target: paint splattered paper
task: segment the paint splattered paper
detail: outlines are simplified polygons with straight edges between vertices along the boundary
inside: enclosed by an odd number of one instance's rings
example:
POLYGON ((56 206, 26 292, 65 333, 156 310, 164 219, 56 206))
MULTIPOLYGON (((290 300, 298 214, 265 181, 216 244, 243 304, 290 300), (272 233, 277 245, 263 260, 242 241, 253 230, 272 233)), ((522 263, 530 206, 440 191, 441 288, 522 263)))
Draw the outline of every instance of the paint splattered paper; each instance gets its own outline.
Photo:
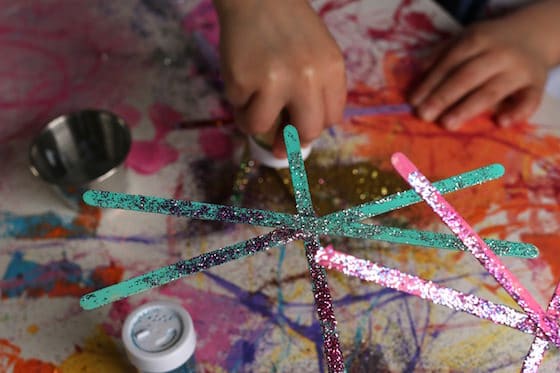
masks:
MULTIPOLYGON (((59 205, 58 198, 28 174, 26 150, 29 136, 53 116, 86 106, 108 109, 122 116, 132 127, 134 145, 126 170, 131 194, 275 211, 293 215, 296 211, 289 173, 265 170, 243 157, 243 140, 231 124, 193 129, 185 124, 229 115, 216 71, 217 22, 210 1, 92 1, 86 5, 67 0, 28 2, 1 0, 0 33, 2 83, 0 103, 0 262, 0 370, 28 371, 32 369, 75 371, 85 364, 100 371, 129 369, 118 338, 123 319, 135 307, 149 300, 168 299, 181 303, 195 319, 200 343, 196 357, 202 371, 284 371, 313 372, 325 368, 320 324, 316 312, 302 243, 292 243, 218 267, 85 313, 79 306, 80 296, 160 268, 265 234, 276 228, 193 220, 186 217, 145 214, 87 206, 75 211, 59 205)), ((417 59, 433 44, 459 30, 456 25, 429 1, 312 1, 341 46, 347 62, 349 87, 346 121, 324 133, 305 165, 314 208, 320 217, 409 189, 389 164, 390 155, 399 150, 410 156, 430 180, 445 180, 461 172, 498 164, 505 165, 505 174, 479 186, 444 195, 481 236, 496 240, 532 243, 540 249, 538 259, 501 258, 544 308, 560 275, 557 258, 560 224, 558 201, 560 135, 556 102, 534 121, 509 130, 497 130, 488 117, 478 118, 454 135, 412 116, 404 98, 417 73, 417 59)), ((534 337, 392 290, 334 273, 328 273, 340 344, 348 371, 469 371, 474 365, 481 371, 518 371, 534 337)), ((402 271, 510 308, 516 306, 480 265, 465 253, 321 233, 321 242, 377 264, 402 271)), ((427 206, 419 204, 377 215, 362 223, 451 235, 427 206)), ((560 357, 551 346, 541 365, 543 371, 556 369, 560 357)))
MULTIPOLYGON (((297 214, 292 217, 266 210, 250 210, 232 207, 211 205, 196 202, 167 200, 140 196, 90 191, 84 193, 84 200, 93 205, 134 210, 144 212, 157 212, 200 219, 243 223, 252 225, 273 224, 280 227, 270 233, 193 258, 184 260, 85 295, 81 299, 80 304, 87 311, 156 287, 165 285, 180 278, 280 246, 303 239, 317 315, 320 322, 324 356, 329 372, 346 372, 338 334, 332 300, 325 271, 316 259, 322 256, 318 233, 313 228, 334 226, 345 227, 354 218, 363 219, 371 216, 355 214, 369 206, 359 206, 349 211, 341 211, 316 221, 298 135, 295 127, 288 125, 283 130, 297 210, 297 214)), ((545 338, 556 344, 560 343, 557 326, 551 326, 544 312, 533 298, 501 263, 493 250, 447 205, 436 211, 464 244, 460 249, 474 254, 486 268, 529 315, 525 323, 532 320, 532 332, 539 336, 538 345, 546 342, 545 338), (475 237, 477 242, 473 245, 471 237, 475 237)), ((434 209, 445 202, 438 189, 424 179, 404 155, 398 153, 393 156, 395 167, 421 197, 434 209), (440 200, 434 202, 430 199, 433 194, 440 200)), ((480 316, 485 314, 486 318, 516 327, 521 316, 515 314, 503 316, 504 310, 487 302, 472 313, 480 316), (491 308, 490 312, 481 309, 491 308)), ((455 178, 451 191, 455 191, 466 185, 481 183, 490 176, 485 170, 475 170, 469 178, 466 174, 455 178), (464 184, 457 180, 468 181, 464 184)), ((444 241, 449 249, 456 245, 451 238, 440 240, 426 232, 410 231, 422 238, 425 246, 437 247, 439 242, 444 241)), ((361 225, 353 230, 355 239, 372 239, 368 228, 379 229, 380 226, 361 225)), ((392 288, 406 289, 408 279, 401 275, 386 275, 393 278, 383 285, 393 283, 392 288)), ((457 293, 450 298, 447 293, 439 296, 439 304, 472 302, 471 297, 465 296, 457 302, 457 293)), ((523 256, 530 257, 537 250, 530 245, 500 242, 505 247, 519 246, 523 256)), ((406 233, 397 228, 390 227, 391 231, 375 238, 390 241, 395 237, 406 237, 406 233)), ((396 199, 407 200, 403 195, 413 191, 409 191, 374 202, 382 210, 396 199)), ((438 293, 442 289, 425 287, 438 293)), ((477 305, 485 301, 474 299, 477 305)), ((469 304, 463 304, 464 309, 470 309, 469 304)), ((404 206, 397 204, 397 209, 404 206)), ((414 291, 407 292, 417 295, 414 291)))

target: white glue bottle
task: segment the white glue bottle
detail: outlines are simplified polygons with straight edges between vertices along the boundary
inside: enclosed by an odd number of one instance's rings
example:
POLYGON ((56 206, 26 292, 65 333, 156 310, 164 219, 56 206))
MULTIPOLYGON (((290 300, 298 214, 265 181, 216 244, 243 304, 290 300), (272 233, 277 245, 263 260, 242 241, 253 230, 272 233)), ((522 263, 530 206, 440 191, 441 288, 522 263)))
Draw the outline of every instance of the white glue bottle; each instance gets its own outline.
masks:
POLYGON ((174 303, 165 301, 149 302, 136 309, 127 316, 122 331, 122 339, 130 362, 142 373, 195 373, 195 356, 196 336, 191 317, 185 309, 174 303))
MULTIPOLYGON (((248 139, 249 150, 252 158, 261 164, 276 169, 289 168, 288 158, 276 158, 271 151, 272 145, 279 128, 283 128, 285 123, 289 123, 289 117, 284 109, 277 119, 272 129, 265 134, 253 136, 249 136, 248 139)), ((301 148, 302 157, 305 161, 311 152, 312 144, 301 148)))

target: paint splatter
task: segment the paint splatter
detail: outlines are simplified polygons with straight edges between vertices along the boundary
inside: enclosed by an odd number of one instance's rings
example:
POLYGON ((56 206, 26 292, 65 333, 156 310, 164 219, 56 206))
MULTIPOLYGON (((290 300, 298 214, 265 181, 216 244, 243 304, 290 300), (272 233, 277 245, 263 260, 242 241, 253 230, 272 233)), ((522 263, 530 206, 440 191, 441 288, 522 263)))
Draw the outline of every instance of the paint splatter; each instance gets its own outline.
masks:
POLYGON ((149 116, 154 127, 155 133, 152 140, 145 140, 133 141, 129 155, 125 161, 125 165, 142 174, 152 174, 157 172, 166 166, 174 162, 178 159, 179 155, 178 151, 166 142, 165 138, 170 131, 174 130, 183 119, 183 115, 166 104, 158 103, 153 103, 149 109, 149 116))
POLYGON ((199 137, 198 141, 205 155, 212 160, 221 160, 231 158, 233 151, 233 143, 230 135, 218 128, 208 128, 206 129, 202 129, 199 133, 199 137))
MULTIPOLYGON (((355 117, 343 125, 344 130, 362 139, 355 155, 367 158, 383 170, 389 170, 391 165, 387 161, 389 154, 399 151, 414 155, 419 168, 423 169, 430 178, 437 179, 451 175, 458 169, 473 168, 492 162, 503 164, 507 171, 505 179, 484 186, 484 194, 478 187, 458 196, 450 196, 450 202, 473 224, 487 222, 494 212, 505 212, 508 223, 492 225, 480 231, 482 235, 492 234, 502 238, 527 230, 540 233, 543 226, 540 222, 539 211, 544 208, 551 216, 547 224, 560 227, 560 211, 557 207, 560 197, 556 186, 560 179, 560 160, 557 153, 560 146, 559 137, 541 133, 538 127, 524 122, 513 128, 497 128, 489 115, 482 115, 465 124, 459 131, 451 133, 431 123, 422 121, 411 114, 386 115, 355 117), (534 203, 542 198, 553 199, 556 203, 546 204, 534 203), (444 154, 446 162, 437 162, 444 154)), ((404 91, 415 73, 412 69, 396 69, 399 60, 398 56, 389 54, 385 56, 385 77, 394 84, 382 89, 374 89, 363 85, 352 91, 350 99, 361 105, 396 104, 405 103, 404 91)), ((434 223, 434 218, 428 208, 409 209, 407 219, 417 225, 425 227, 434 223)))
POLYGON ((205 39, 215 51, 217 50, 219 43, 219 28, 218 17, 214 7, 210 0, 199 1, 199 4, 182 19, 182 26, 185 32, 191 34, 195 32, 200 32, 205 39))
POLYGON ((107 266, 96 267, 88 276, 84 276, 82 269, 79 265, 70 261, 65 258, 45 264, 41 264, 25 259, 22 252, 14 252, 0 283, 2 298, 12 298, 24 295, 28 297, 40 297, 44 296, 55 297, 71 296, 78 297, 95 289, 119 282, 122 278, 124 269, 119 265, 112 263, 107 266))
POLYGON ((0 212, 0 237, 27 238, 38 239, 61 238, 90 237, 95 236, 101 217, 101 210, 81 203, 79 209, 75 217, 67 217, 51 211, 42 214, 26 215, 20 215, 10 212, 0 212))
POLYGON ((122 350, 118 348, 114 341, 104 333, 102 329, 98 328, 95 334, 86 340, 84 346, 77 346, 75 352, 63 361, 59 368, 61 372, 76 373, 95 373, 99 372, 110 373, 135 372, 135 368, 130 364, 122 350))
POLYGON ((1 75, 3 83, 0 89, 0 143, 25 136, 30 136, 51 119, 58 115, 83 108, 85 102, 89 107, 110 108, 115 101, 120 101, 141 78, 142 65, 138 59, 129 57, 141 55, 147 45, 128 28, 123 26, 127 20, 117 13, 108 18, 98 7, 81 5, 71 0, 54 0, 47 3, 26 2, 6 3, 2 5, 11 11, 0 14, 0 48, 3 52, 1 75))
POLYGON ((54 373, 59 372, 54 364, 42 361, 34 358, 28 359, 21 357, 21 348, 17 346, 5 339, 0 339, 0 372, 25 373, 54 373))

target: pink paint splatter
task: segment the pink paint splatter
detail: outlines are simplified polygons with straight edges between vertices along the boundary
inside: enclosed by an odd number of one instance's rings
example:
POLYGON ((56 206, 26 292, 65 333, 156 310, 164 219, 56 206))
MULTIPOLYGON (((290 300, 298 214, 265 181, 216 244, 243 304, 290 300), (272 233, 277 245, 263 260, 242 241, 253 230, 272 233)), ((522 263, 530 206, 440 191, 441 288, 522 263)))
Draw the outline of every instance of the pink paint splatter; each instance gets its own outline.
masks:
POLYGON ((121 103, 116 105, 112 108, 112 112, 119 116, 126 122, 128 126, 132 128, 136 127, 139 123, 142 116, 141 112, 133 106, 126 103, 121 103))
POLYGON ((221 159, 225 159, 231 156, 233 152, 233 146, 231 138, 219 128, 207 128, 200 131, 198 141, 205 155, 209 158, 218 160, 221 159))
POLYGON ((122 326, 127 316, 131 313, 133 309, 148 301, 149 300, 145 299, 139 304, 132 305, 129 299, 123 299, 112 304, 107 319, 108 320, 101 325, 103 329, 107 335, 112 336, 116 338, 120 338, 122 326))
POLYGON ((162 103, 156 102, 151 105, 148 112, 150 118, 154 126, 156 132, 153 140, 160 140, 164 138, 169 132, 177 128, 177 125, 184 119, 182 114, 177 111, 168 105, 162 103))
POLYGON ((243 331, 250 320, 250 313, 234 299, 208 292, 202 293, 198 290, 190 286, 184 281, 176 281, 162 288, 160 293, 176 298, 187 309, 193 320, 198 336, 199 343, 197 344, 196 359, 201 362, 213 362, 223 360, 238 338, 243 335, 243 331))
POLYGON ((169 132, 176 128, 178 123, 183 120, 183 115, 164 103, 155 103, 150 106, 148 113, 155 130, 154 138, 151 140, 133 141, 130 153, 125 163, 127 167, 129 167, 142 174, 152 174, 157 172, 169 164, 174 162, 178 159, 179 155, 178 151, 170 145, 166 143, 165 138, 169 132))
POLYGON ((142 174, 149 175, 157 172, 169 164, 175 162, 178 158, 178 151, 166 144, 155 140, 151 140, 149 141, 135 141, 132 143, 131 150, 125 164, 127 166, 142 174))
POLYGON ((55 116, 87 107, 110 108, 114 102, 119 101, 138 79, 141 66, 136 59, 126 58, 132 55, 140 55, 146 46, 139 38, 123 26, 123 20, 121 16, 108 17, 93 6, 87 6, 71 0, 52 0, 46 4, 42 2, 11 2, 2 4, 10 11, 0 14, 0 48, 2 55, 0 62, 0 143, 31 135, 55 116))
POLYGON ((219 27, 217 14, 210 0, 203 0, 188 14, 183 18, 182 25, 185 32, 189 33, 198 32, 215 48, 217 48, 219 44, 219 27))

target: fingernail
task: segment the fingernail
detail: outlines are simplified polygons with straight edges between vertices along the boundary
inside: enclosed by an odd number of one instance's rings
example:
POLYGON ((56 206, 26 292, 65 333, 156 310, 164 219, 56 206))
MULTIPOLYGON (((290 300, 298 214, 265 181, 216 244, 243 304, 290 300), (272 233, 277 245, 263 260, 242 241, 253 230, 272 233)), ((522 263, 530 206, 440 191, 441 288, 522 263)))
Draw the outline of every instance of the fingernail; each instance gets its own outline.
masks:
POLYGON ((457 117, 453 116, 447 116, 442 119, 442 121, 443 125, 449 130, 455 130, 459 128, 460 124, 460 122, 457 117))
POLYGON ((437 110, 434 107, 430 106, 426 106, 421 108, 420 109, 420 115, 423 120, 428 121, 432 121, 436 118, 437 114, 437 110))
POLYGON ((503 127, 509 127, 511 125, 512 121, 509 117, 500 117, 498 123, 499 121, 499 125, 503 127))

